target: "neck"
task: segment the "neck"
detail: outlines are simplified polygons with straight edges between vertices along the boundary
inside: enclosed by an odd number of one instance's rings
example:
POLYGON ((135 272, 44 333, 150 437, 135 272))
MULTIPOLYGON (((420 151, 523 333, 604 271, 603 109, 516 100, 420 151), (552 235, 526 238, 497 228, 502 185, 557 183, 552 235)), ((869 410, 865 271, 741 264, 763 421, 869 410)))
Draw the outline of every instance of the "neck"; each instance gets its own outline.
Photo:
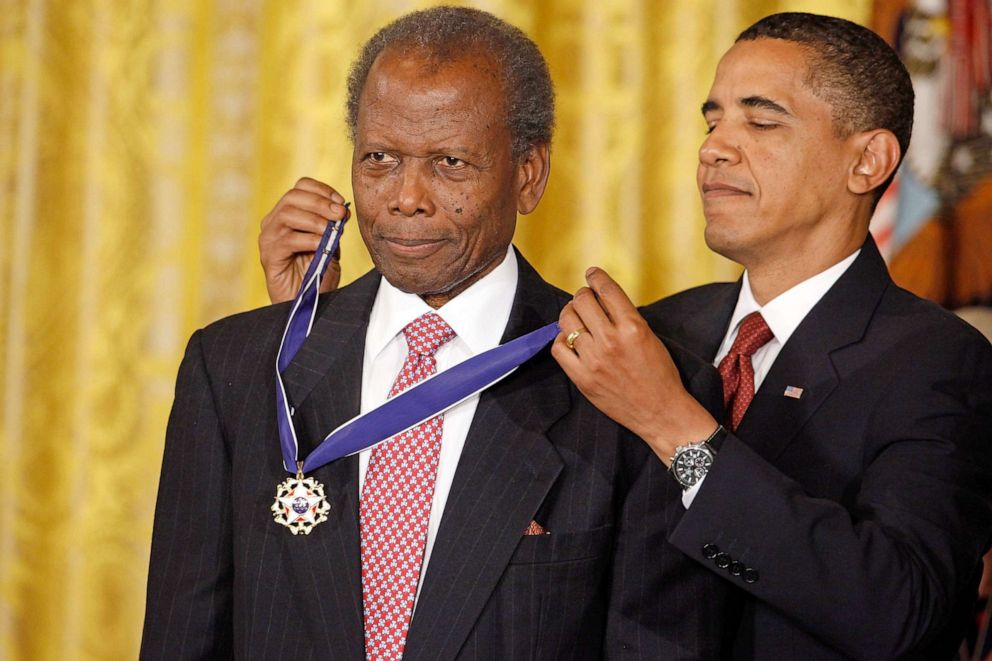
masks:
POLYGON ((448 292, 440 294, 421 295, 421 298, 432 308, 436 310, 440 308, 464 290, 462 289, 454 292, 448 292))
POLYGON ((482 267, 459 282, 449 289, 443 292, 423 293, 419 294, 420 298, 432 308, 437 310, 473 285, 491 272, 502 263, 506 255, 506 248, 502 252, 497 254, 493 259, 486 263, 482 267))
POLYGON ((847 241, 839 241, 829 250, 796 250, 777 259, 757 259, 740 262, 747 269, 749 283, 755 300, 759 305, 763 306, 791 288, 831 267, 852 254, 863 245, 866 235, 850 236, 847 241))
POLYGON ((768 240, 748 246, 741 246, 721 254, 746 268, 754 299, 762 306, 796 285, 836 264, 859 249, 866 239, 873 210, 872 199, 867 193, 834 199, 830 204, 823 203, 825 211, 815 215, 795 217, 790 225, 768 240))

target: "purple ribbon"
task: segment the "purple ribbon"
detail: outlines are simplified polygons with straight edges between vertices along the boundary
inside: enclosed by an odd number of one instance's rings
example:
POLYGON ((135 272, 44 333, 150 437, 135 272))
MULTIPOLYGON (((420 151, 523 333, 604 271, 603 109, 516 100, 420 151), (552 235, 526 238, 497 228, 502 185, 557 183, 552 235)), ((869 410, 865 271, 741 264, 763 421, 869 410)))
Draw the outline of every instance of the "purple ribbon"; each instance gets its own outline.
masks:
MULTIPOLYGON (((439 373, 402 392, 378 407, 345 423, 327 435, 302 463, 302 473, 310 472, 337 459, 354 454, 380 443, 441 413, 501 380, 544 348, 561 331, 555 322, 468 359, 449 369, 439 373)), ((305 341, 310 332, 315 314, 320 281, 338 245, 344 221, 329 223, 292 306, 277 358, 276 381, 277 419, 284 462, 287 472, 298 473, 298 442, 281 375, 305 341)))

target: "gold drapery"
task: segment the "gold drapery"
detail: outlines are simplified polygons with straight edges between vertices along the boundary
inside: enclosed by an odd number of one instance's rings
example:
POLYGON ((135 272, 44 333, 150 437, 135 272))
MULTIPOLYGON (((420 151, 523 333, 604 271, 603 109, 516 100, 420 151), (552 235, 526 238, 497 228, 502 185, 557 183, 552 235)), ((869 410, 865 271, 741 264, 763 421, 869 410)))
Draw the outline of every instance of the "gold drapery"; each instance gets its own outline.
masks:
MULTIPOLYGON (((0 527, 0 657, 13 660, 134 659, 140 636, 151 525, 164 431, 178 362, 190 331, 223 315, 266 303, 255 243, 258 219, 304 173, 334 183, 350 198, 349 159, 342 109, 347 67, 361 42, 387 20, 430 2, 224 1, 0 0, 0 527)), ((798 2, 703 0, 489 0, 476 3, 531 33, 548 57, 557 86, 559 109, 550 188, 538 212, 520 220, 517 244, 550 281, 570 289, 579 286, 584 266, 598 263, 612 272, 639 303, 714 278, 734 277, 734 268, 705 250, 694 183, 695 153, 704 131, 698 110, 719 57, 742 27, 773 10, 809 10, 867 21, 869 0, 798 2)), ((370 265, 355 228, 345 237, 344 280, 351 280, 370 265)))

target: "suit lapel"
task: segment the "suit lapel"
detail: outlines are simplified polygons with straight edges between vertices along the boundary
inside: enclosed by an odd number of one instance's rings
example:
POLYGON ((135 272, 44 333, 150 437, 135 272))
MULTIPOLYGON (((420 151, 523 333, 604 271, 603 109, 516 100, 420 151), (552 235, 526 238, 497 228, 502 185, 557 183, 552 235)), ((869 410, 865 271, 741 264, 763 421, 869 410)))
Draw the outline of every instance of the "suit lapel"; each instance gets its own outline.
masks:
POLYGON ((361 374, 365 336, 379 281, 379 275, 372 271, 350 285, 321 297, 316 317, 309 336, 283 375, 291 405, 298 407, 304 402, 319 382, 324 381, 333 368, 335 374, 347 374, 350 380, 346 388, 337 387, 333 404, 354 408, 356 414, 360 406, 361 374), (357 346, 358 352, 352 351, 357 346))
POLYGON ((754 398, 736 433, 768 460, 775 460, 794 439, 804 424, 822 404, 838 384, 838 362, 842 360, 840 349, 859 341, 863 336, 884 290, 891 281, 884 263, 870 235, 856 260, 807 315, 782 349, 754 398), (788 386, 803 388, 802 395, 798 399, 784 395, 788 386))
MULTIPOLYGON (((457 655, 497 584, 523 534, 563 468, 563 462, 544 432, 571 408, 568 383, 546 349, 512 375, 482 394, 457 468, 408 637, 405 659, 451 659, 457 655)), ((504 342, 556 320, 564 300, 520 257, 516 296, 504 337, 504 342)))
POLYGON ((720 420, 724 416, 723 404, 722 381, 720 375, 711 363, 703 360, 677 343, 667 338, 661 338, 679 371, 684 387, 715 419, 720 420))
MULTIPOLYGON (((312 476, 322 483, 331 508, 327 522, 315 527, 310 535, 286 536, 283 541, 293 566, 293 579, 298 582, 296 593, 304 596, 303 608, 314 634, 324 641, 324 652, 318 655, 328 658, 364 658, 364 652, 358 518, 358 458, 354 456, 338 460, 314 471, 312 476)), ((312 330, 306 342, 283 374, 289 400, 296 410, 294 418, 300 445, 300 456, 306 456, 328 432, 360 412, 363 355, 368 319, 379 281, 374 271, 349 286, 322 298, 312 330)))
POLYGON ((715 357, 724 337, 736 304, 742 283, 742 279, 734 283, 728 283, 713 287, 709 302, 681 311, 679 324, 672 335, 671 340, 711 363, 715 357))

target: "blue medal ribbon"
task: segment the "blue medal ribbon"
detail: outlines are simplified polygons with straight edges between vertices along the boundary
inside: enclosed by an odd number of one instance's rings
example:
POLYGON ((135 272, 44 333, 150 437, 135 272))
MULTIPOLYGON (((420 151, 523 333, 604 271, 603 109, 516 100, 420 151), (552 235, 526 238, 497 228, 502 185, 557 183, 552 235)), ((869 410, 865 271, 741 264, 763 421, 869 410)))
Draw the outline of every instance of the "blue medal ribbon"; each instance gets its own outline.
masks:
POLYGON ((352 419, 335 429, 300 463, 298 456, 298 443, 282 375, 310 333, 315 315, 320 282, 339 243, 344 224, 344 220, 329 223, 294 301, 277 356, 276 382, 277 420, 285 468, 293 474, 310 472, 340 458, 361 452, 449 409, 504 378, 546 346, 560 332, 557 321, 469 359, 449 369, 436 374, 395 396, 373 410, 352 419))

